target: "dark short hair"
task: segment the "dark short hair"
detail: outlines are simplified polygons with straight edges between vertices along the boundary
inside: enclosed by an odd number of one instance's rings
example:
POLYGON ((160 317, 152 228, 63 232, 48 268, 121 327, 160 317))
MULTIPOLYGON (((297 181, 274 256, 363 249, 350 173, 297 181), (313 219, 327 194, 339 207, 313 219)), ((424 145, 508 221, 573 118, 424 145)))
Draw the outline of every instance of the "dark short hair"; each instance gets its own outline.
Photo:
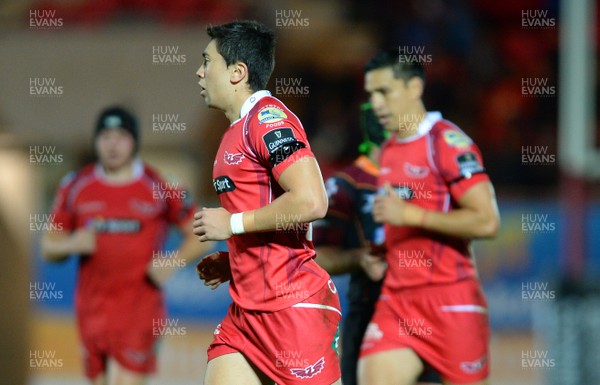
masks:
POLYGON ((274 68, 275 60, 275 35, 271 30, 261 23, 254 21, 237 21, 216 26, 208 26, 207 33, 216 43, 217 50, 224 59, 228 66, 237 62, 242 62, 246 64, 248 68, 248 84, 252 91, 257 91, 266 88, 269 79, 274 68))
POLYGON ((394 78, 402 78, 405 82, 416 76, 425 82, 425 75, 423 66, 420 62, 413 60, 405 55, 400 53, 398 49, 389 49, 379 52, 368 61, 364 67, 364 73, 381 68, 392 67, 394 78))

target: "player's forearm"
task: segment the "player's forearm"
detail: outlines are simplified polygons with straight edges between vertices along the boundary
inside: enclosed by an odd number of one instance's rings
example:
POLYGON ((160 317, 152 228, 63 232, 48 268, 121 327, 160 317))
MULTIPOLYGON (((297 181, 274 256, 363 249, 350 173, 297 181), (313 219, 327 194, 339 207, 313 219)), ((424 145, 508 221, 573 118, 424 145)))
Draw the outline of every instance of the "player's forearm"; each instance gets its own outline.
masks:
POLYGON ((467 208, 454 209, 447 213, 425 209, 414 205, 407 206, 407 211, 412 210, 414 213, 410 217, 409 225, 451 236, 470 239, 473 238, 488 238, 495 237, 498 231, 499 225, 499 220, 497 216, 492 213, 488 213, 467 208))
POLYGON ((324 217, 327 210, 327 198, 324 189, 308 190, 301 191, 290 191, 286 192, 269 204, 261 208, 243 213, 243 218, 244 228, 246 232, 267 231, 289 228, 293 225, 297 224, 308 223, 324 217))
POLYGON ((72 254, 78 252, 74 244, 72 237, 67 234, 59 236, 51 237, 47 235, 43 236, 41 243, 41 253, 43 259, 50 262, 62 260, 72 254))
POLYGON ((360 268, 359 257, 355 250, 344 250, 336 246, 321 246, 316 249, 317 255, 315 261, 330 274, 333 275, 343 274, 351 272, 360 268))
POLYGON ((79 228, 71 233, 66 231, 60 232, 54 232, 46 233, 43 238, 41 244, 42 254, 45 259, 49 261, 56 261, 67 257, 71 254, 90 255, 96 250, 96 235, 93 229, 87 228, 79 228))
POLYGON ((175 266, 186 266, 194 263, 198 259, 207 254, 214 248, 215 242, 207 241, 209 242, 199 242, 196 236, 192 235, 186 235, 179 247, 174 254, 173 258, 181 262, 172 264, 175 266))

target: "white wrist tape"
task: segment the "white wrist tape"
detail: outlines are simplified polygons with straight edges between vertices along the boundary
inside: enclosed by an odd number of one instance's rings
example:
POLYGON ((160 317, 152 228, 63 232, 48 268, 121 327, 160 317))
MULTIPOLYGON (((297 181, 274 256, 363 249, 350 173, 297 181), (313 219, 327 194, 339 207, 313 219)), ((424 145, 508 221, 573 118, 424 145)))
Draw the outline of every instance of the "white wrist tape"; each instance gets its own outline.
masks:
POLYGON ((236 213, 231 215, 230 220, 230 226, 232 234, 243 234, 245 231, 243 221, 243 212, 239 212, 241 213, 236 213))

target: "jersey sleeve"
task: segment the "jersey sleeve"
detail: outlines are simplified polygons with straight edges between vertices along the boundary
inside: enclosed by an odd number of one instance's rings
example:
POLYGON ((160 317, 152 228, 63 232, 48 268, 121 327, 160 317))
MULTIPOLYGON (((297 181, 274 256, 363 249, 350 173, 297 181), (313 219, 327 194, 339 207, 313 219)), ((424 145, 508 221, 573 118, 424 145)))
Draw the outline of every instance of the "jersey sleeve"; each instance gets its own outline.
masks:
POLYGON ((326 180, 325 185, 329 201, 329 206, 326 216, 315 224, 313 231, 313 241, 316 246, 329 245, 341 245, 349 229, 353 224, 354 203, 356 198, 356 191, 350 183, 343 178, 337 175, 331 177, 326 180))
POLYGON ((74 230, 76 226, 76 217, 71 195, 76 176, 76 172, 71 172, 62 178, 51 208, 50 221, 58 228, 69 232, 74 230))
POLYGON ((452 128, 447 128, 440 132, 435 141, 436 150, 435 152, 436 162, 442 176, 449 188, 451 196, 455 200, 460 199, 465 192, 471 187, 478 183, 490 180, 485 171, 481 154, 479 149, 468 136, 458 129, 452 128))
POLYGON ((310 148, 305 132, 299 119, 290 111, 281 104, 272 103, 257 107, 257 110, 250 119, 247 138, 251 147, 261 164, 271 171, 277 181, 281 174, 293 163, 307 156, 314 156, 310 148))

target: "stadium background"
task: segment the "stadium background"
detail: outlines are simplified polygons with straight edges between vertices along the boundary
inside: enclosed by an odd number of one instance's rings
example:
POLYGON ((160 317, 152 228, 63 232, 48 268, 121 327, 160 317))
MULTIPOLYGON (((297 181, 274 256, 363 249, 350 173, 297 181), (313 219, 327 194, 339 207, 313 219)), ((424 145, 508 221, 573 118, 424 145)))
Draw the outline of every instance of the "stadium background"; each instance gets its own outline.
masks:
MULTIPOLYGON (((172 180, 187 186, 201 205, 217 204, 209 177, 216 146, 227 122, 220 112, 208 110, 199 94, 196 74, 206 42, 205 26, 250 17, 273 27, 278 37, 277 64, 268 88, 293 109, 302 120, 325 176, 354 158, 359 141, 358 105, 367 97, 362 89, 362 65, 378 48, 393 46, 419 55, 427 66, 426 106, 458 124, 480 145, 488 171, 496 187, 503 225, 497 240, 475 242, 478 268, 489 300, 493 330, 492 347, 492 384, 548 384, 570 361, 552 342, 549 315, 558 308, 566 276, 580 282, 598 277, 600 270, 600 210, 597 185, 561 174, 558 150, 559 48, 560 9, 558 0, 491 1, 485 0, 342 1, 158 0, 68 0, 28 1, 6 0, 0 3, 0 69, 0 232, 3 276, 0 282, 9 308, 2 317, 2 377, 10 384, 84 384, 72 311, 76 269, 74 260, 54 266, 40 261, 39 242, 44 220, 61 176, 91 160, 91 132, 99 110, 116 102, 133 109, 141 121, 141 156, 172 180), (585 191, 578 203, 583 219, 574 227, 568 207, 573 191, 585 191), (54 358, 50 367, 35 367, 29 359, 39 354, 54 358), (569 269, 572 249, 584 256, 583 269, 569 269), (573 245, 573 238, 582 239, 581 244, 573 245)), ((200 384, 212 330, 225 312, 230 299, 225 286, 212 292, 200 283, 189 265, 165 287, 172 335, 163 337, 159 354, 159 374, 150 384, 200 384)), ((343 277, 335 279, 343 293, 347 284, 343 277)), ((590 322, 597 327, 600 321, 597 313, 590 322)), ((597 78, 591 78, 592 86, 597 95, 597 78)), ((177 237, 172 235, 166 248, 172 247, 177 237)), ((581 358, 576 346, 575 365, 581 358)), ((597 2, 591 1, 593 12, 597 12, 597 2)))

